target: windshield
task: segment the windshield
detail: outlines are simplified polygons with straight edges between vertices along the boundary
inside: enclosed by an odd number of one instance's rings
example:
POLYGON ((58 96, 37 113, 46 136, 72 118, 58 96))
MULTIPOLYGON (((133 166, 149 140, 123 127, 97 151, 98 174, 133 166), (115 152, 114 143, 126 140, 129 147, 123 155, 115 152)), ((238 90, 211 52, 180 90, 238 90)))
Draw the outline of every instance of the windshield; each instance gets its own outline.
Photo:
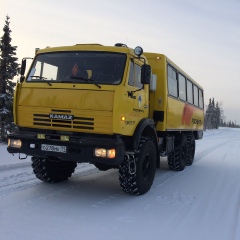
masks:
POLYGON ((119 53, 99 52, 93 52, 67 52, 47 53, 39 55, 36 58, 27 77, 27 82, 40 82, 47 81, 48 83, 53 82, 59 83, 63 82, 76 83, 104 84, 108 84, 115 85, 121 83, 123 75, 126 59, 126 54, 119 53))

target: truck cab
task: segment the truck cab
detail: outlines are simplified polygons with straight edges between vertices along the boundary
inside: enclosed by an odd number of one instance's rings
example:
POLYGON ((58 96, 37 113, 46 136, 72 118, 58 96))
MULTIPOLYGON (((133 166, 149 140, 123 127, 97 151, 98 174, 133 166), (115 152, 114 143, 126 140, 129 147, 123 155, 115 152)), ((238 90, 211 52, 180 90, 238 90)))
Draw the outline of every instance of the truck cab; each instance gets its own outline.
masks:
MULTIPOLYGON (((8 152, 13 153, 20 153, 32 156, 34 171, 37 177, 44 181, 48 181, 43 177, 42 170, 35 166, 52 164, 56 162, 63 164, 72 173, 77 163, 86 162, 92 163, 100 169, 119 168, 126 158, 132 158, 133 164, 131 168, 135 169, 135 156, 139 150, 139 142, 146 127, 152 130, 146 135, 153 135, 155 148, 157 148, 156 134, 154 128, 154 122, 149 117, 149 84, 151 76, 151 69, 142 53, 140 46, 134 50, 122 44, 117 44, 113 48, 96 44, 78 44, 74 46, 39 49, 25 78, 25 59, 23 60, 21 81, 17 84, 14 101, 14 120, 19 130, 9 135, 8 152)), ((55 182, 54 176, 48 177, 54 173, 47 172, 48 178, 55 182)), ((64 180, 69 174, 62 173, 64 180)), ((155 162, 158 155, 156 151, 154 158, 155 162)))

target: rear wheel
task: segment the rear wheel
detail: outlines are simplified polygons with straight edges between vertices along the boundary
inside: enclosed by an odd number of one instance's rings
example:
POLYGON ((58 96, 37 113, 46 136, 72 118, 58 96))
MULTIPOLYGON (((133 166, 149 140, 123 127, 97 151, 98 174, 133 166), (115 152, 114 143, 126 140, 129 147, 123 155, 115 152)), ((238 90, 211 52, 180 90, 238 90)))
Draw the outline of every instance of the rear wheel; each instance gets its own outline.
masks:
POLYGON ((71 176, 75 169, 77 165, 77 163, 68 161, 61 161, 56 158, 48 158, 36 157, 32 157, 32 165, 33 171, 37 178, 45 182, 55 183, 60 182, 66 180, 71 176))
POLYGON ((144 138, 142 137, 139 144, 138 152, 135 157, 133 156, 129 158, 126 157, 124 161, 119 168, 119 179, 122 190, 128 193, 135 195, 140 195, 146 193, 151 188, 154 178, 156 170, 157 156, 156 151, 156 147, 153 141, 149 138, 144 138))
POLYGON ((195 152, 195 139, 194 134, 189 134, 187 138, 188 149, 187 158, 186 164, 189 166, 190 164, 191 166, 194 160, 195 152))
POLYGON ((173 170, 174 171, 181 171, 185 168, 187 161, 188 146, 187 141, 187 137, 184 135, 182 135, 181 138, 176 139, 175 142, 175 147, 173 151, 169 154, 168 159, 168 163, 169 169, 173 170))

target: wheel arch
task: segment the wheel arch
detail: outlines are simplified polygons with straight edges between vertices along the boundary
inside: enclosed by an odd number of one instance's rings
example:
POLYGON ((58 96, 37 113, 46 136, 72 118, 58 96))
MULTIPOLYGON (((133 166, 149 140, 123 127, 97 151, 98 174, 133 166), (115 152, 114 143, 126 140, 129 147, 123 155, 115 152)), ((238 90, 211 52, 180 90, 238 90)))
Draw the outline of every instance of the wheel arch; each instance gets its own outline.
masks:
POLYGON ((137 150, 138 148, 138 144, 141 137, 147 137, 151 138, 154 142, 156 148, 157 166, 158 168, 160 164, 159 156, 160 157, 158 149, 157 134, 156 130, 155 129, 154 121, 151 119, 142 119, 139 123, 133 135, 132 140, 132 148, 133 150, 137 150))

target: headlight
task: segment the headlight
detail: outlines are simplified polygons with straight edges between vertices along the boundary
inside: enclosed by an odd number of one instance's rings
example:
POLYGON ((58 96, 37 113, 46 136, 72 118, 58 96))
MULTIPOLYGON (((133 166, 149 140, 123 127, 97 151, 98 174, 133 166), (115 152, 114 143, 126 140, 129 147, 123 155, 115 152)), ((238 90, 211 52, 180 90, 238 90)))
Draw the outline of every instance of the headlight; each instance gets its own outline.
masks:
POLYGON ((94 156, 99 157, 106 157, 106 149, 100 148, 96 148, 94 152, 94 156))
POLYGON ((114 149, 108 149, 100 148, 96 148, 94 151, 94 156, 97 157, 110 158, 112 158, 110 159, 115 158, 116 154, 116 150, 114 149))
POLYGON ((8 140, 8 147, 17 148, 21 148, 22 144, 22 141, 21 140, 9 139, 8 140))

